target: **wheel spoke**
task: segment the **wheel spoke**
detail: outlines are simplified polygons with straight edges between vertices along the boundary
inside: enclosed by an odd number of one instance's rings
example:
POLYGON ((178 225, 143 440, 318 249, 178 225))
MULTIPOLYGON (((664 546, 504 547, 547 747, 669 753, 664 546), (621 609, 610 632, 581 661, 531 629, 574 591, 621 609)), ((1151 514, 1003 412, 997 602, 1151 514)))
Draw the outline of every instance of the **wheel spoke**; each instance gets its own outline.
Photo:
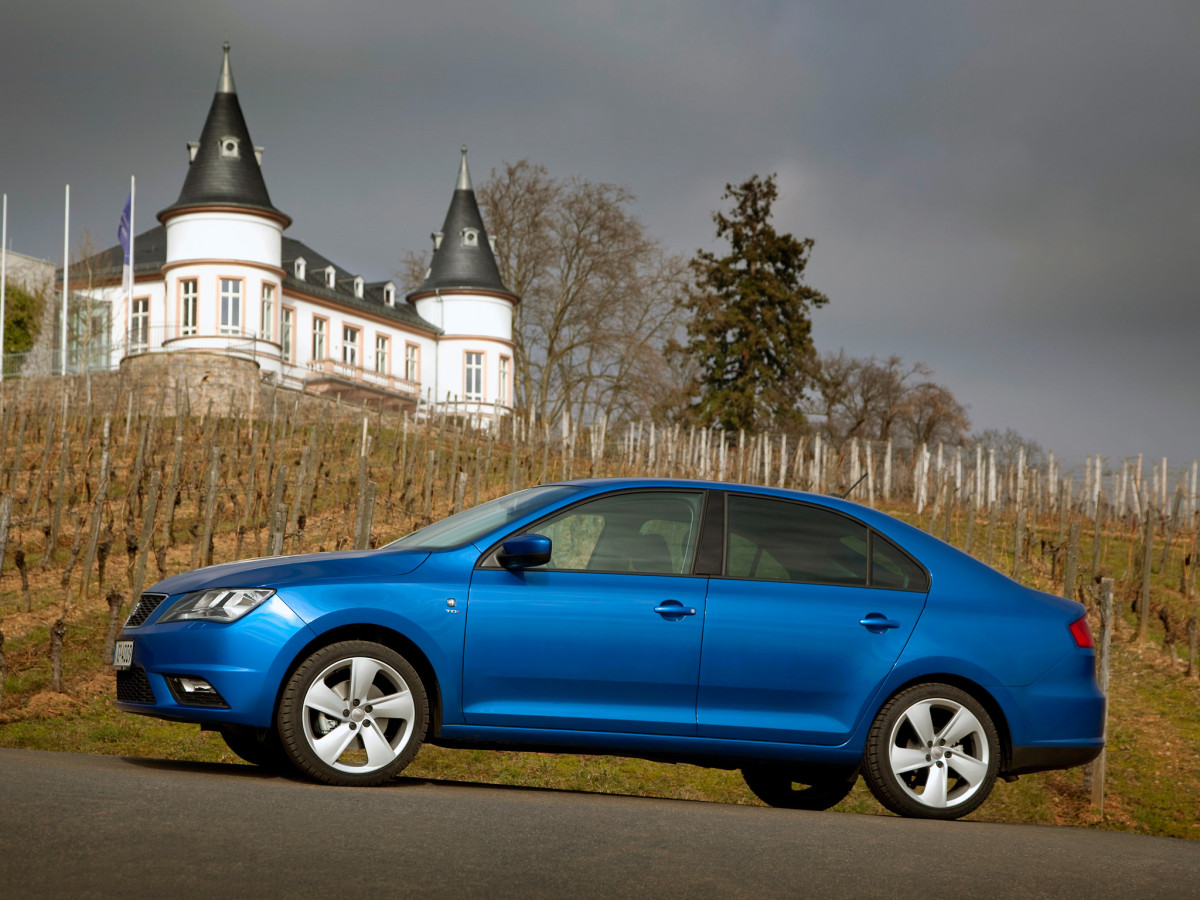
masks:
POLYGON ((398 719, 409 722, 414 718, 415 710, 410 691, 403 691, 370 701, 374 718, 379 719, 398 719))
POLYGON ((927 757, 926 749, 917 749, 893 747, 890 752, 890 760, 892 771, 898 775, 913 771, 930 766, 931 764, 927 757))
POLYGON ((988 764, 980 760, 957 751, 947 762, 969 785, 975 786, 981 783, 986 777, 988 770, 988 764))
POLYGON ((923 791, 920 797, 921 802, 931 807, 944 808, 947 804, 947 770, 945 766, 932 766, 929 770, 929 774, 923 791))
POLYGON ((905 717, 919 737, 923 747, 931 745, 936 738, 931 716, 931 701, 922 701, 912 706, 906 713, 905 717))
POLYGON ((946 746, 954 746, 960 743, 966 737, 983 729, 976 717, 965 707, 960 707, 949 722, 937 737, 945 742, 946 746))
POLYGON ((339 721, 343 720, 343 713, 346 708, 346 701, 319 679, 309 689, 305 697, 304 704, 306 708, 317 710, 339 721))
POLYGON ((362 729, 361 734, 368 760, 367 768, 372 769, 380 768, 391 762, 396 757, 396 752, 387 742, 380 733, 376 726, 362 729))
POLYGON ((312 747, 320 759, 328 765, 333 766, 359 732, 351 729, 349 723, 342 723, 327 734, 312 741, 312 747))
POLYGON ((363 657, 354 657, 351 662, 350 701, 356 700, 365 703, 369 695, 370 689, 376 675, 380 670, 380 664, 375 660, 363 657))

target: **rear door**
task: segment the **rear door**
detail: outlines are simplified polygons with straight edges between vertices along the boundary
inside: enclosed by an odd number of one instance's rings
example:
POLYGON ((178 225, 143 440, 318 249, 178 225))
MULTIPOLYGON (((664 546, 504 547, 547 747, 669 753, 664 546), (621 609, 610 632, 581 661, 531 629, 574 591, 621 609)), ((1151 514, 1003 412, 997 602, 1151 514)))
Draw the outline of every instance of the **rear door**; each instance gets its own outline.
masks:
POLYGON ((728 497, 724 576, 710 580, 698 698, 699 736, 707 737, 836 745, 848 739, 862 711, 899 656, 924 606, 928 577, 918 565, 859 521, 824 507, 775 498, 731 493, 728 497))

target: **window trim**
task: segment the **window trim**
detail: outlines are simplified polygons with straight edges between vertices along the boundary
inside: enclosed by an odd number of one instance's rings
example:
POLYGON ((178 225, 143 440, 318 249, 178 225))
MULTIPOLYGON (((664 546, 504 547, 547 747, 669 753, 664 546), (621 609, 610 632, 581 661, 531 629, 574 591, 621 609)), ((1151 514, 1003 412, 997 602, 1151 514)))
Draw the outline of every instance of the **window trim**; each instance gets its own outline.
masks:
POLYGON ((932 584, 932 578, 928 569, 897 542, 865 521, 833 507, 789 497, 742 491, 725 491, 726 505, 730 496, 737 496, 781 502, 812 508, 840 516, 867 529, 867 573, 866 584, 851 584, 832 582, 797 581, 729 575, 727 571, 728 567, 730 534, 728 524, 728 514, 725 515, 722 546, 723 560, 721 574, 711 576, 727 580, 842 588, 900 591, 906 593, 928 593, 932 584), (873 546, 874 536, 877 532, 893 547, 925 574, 925 587, 920 590, 882 586, 874 584, 874 569, 873 546))
POLYGON ((375 374, 389 375, 391 371, 390 358, 391 342, 391 336, 380 332, 375 332, 375 347, 374 368, 375 374), (380 359, 382 354, 382 366, 380 359))
POLYGON ((287 364, 294 364, 294 355, 296 311, 295 307, 281 304, 279 317, 281 356, 281 360, 287 364), (286 335, 284 331, 284 320, 285 314, 290 318, 286 335))
POLYGON ((138 353, 148 352, 150 345, 150 294, 130 297, 127 302, 127 349, 133 353, 135 345, 133 339, 135 317, 142 319, 142 342, 136 345, 138 353), (136 312, 138 303, 144 303, 144 313, 140 315, 136 312))
POLYGON ((195 336, 199 334, 199 277, 187 277, 177 279, 177 328, 179 337, 195 336), (191 284, 194 288, 194 292, 190 298, 194 304, 192 321, 190 325, 186 322, 187 301, 189 297, 185 291, 186 284, 191 284))
POLYGON ((420 363, 421 349, 419 344, 409 341, 405 341, 404 376, 404 380, 419 384, 420 378, 420 363), (413 368, 414 370, 411 378, 408 370, 409 354, 410 349, 414 351, 412 355, 413 368))
POLYGON ((238 276, 217 275, 217 286, 216 334, 222 336, 241 336, 244 332, 245 311, 244 307, 245 293, 245 278, 238 276), (225 293, 222 282, 228 282, 239 285, 236 296, 238 313, 237 322, 232 325, 225 325, 222 321, 224 310, 223 305, 225 293))
POLYGON ((645 573, 604 570, 555 569, 544 565, 531 568, 527 571, 572 573, 588 575, 622 575, 634 577, 705 578, 713 576, 696 573, 696 566, 704 533, 707 495, 714 492, 701 487, 664 485, 644 487, 632 487, 592 494, 553 510, 533 521, 505 535, 493 543, 479 558, 474 568, 503 569, 497 558, 504 541, 517 536, 538 533, 536 529, 549 519, 566 514, 577 507, 597 500, 632 494, 666 493, 701 494, 701 499, 696 547, 689 572, 680 573, 645 573))
POLYGON ((470 403, 486 403, 487 387, 486 371, 487 362, 486 351, 477 349, 463 349, 463 401, 470 403), (475 353, 480 357, 479 366, 479 394, 471 394, 468 390, 468 375, 470 368, 467 357, 475 353))
POLYGON ((311 322, 310 360, 314 362, 322 361, 330 358, 328 354, 329 350, 329 333, 328 329, 329 321, 328 317, 312 314, 311 322), (322 339, 321 344, 322 356, 316 356, 316 340, 318 332, 317 323, 321 323, 320 335, 322 339))

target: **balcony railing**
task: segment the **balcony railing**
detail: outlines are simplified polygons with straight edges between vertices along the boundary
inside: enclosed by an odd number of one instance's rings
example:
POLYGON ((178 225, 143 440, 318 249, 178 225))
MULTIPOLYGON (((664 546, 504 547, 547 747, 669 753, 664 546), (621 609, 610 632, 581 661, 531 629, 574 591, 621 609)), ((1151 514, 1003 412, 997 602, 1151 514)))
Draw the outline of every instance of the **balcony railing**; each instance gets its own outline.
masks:
POLYGON ((420 394, 420 385, 412 381, 333 359, 311 360, 307 365, 310 380, 317 378, 335 378, 367 385, 391 392, 417 398, 420 394))

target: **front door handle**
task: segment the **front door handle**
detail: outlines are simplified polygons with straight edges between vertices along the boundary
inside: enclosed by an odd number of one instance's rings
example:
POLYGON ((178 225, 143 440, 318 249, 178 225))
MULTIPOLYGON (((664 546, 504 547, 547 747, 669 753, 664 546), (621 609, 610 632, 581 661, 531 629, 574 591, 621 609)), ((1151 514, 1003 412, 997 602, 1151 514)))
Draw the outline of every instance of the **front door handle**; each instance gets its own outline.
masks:
POLYGON ((655 612, 670 620, 677 620, 685 616, 696 615, 696 609, 691 607, 685 607, 679 601, 673 600, 665 600, 661 605, 654 607, 655 612))
POLYGON ((901 623, 897 620, 888 618, 881 613, 873 612, 868 614, 863 618, 859 620, 859 624, 867 628, 870 632, 880 634, 890 629, 899 628, 901 623))

